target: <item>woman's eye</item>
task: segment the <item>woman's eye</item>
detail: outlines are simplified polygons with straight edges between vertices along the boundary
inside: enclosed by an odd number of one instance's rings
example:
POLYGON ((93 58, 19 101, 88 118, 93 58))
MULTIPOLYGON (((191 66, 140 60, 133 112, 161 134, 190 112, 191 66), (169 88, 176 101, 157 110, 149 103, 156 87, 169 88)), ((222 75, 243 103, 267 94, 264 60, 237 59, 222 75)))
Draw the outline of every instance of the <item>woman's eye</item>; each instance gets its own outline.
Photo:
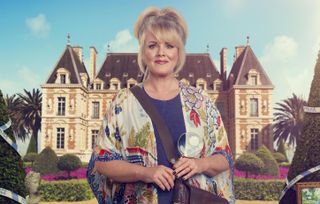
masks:
POLYGON ((152 44, 148 45, 148 48, 153 49, 155 46, 155 44, 152 44))
POLYGON ((174 48, 174 46, 170 44, 166 44, 166 47, 170 49, 173 48, 174 48))

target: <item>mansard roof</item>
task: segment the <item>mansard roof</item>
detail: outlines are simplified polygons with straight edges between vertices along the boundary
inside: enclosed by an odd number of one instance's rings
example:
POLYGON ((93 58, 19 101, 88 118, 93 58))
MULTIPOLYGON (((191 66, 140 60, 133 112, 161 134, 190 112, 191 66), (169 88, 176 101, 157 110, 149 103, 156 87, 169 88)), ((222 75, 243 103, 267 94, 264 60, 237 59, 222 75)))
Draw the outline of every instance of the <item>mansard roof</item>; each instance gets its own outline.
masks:
MULTIPOLYGON (((97 77, 105 82, 104 89, 109 89, 110 80, 113 78, 117 78, 121 83, 121 87, 126 87, 128 79, 132 78, 141 83, 143 76, 140 72, 138 65, 137 58, 137 53, 108 53, 106 59, 100 69, 97 77)), ((220 75, 216 68, 208 53, 203 54, 187 54, 185 64, 182 70, 178 75, 179 80, 183 78, 189 81, 191 85, 196 85, 196 80, 200 78, 206 81, 208 86, 207 89, 213 89, 212 85, 214 80, 219 79, 220 75)))
POLYGON ((70 83, 73 84, 81 84, 80 75, 80 73, 84 73, 88 74, 84 64, 85 63, 81 62, 78 56, 75 52, 70 45, 67 45, 62 55, 58 61, 51 74, 50 74, 48 79, 46 83, 55 83, 55 82, 57 75, 57 71, 59 68, 63 68, 69 71, 70 73, 70 83))
POLYGON ((254 69, 260 76, 261 85, 264 86, 273 86, 272 82, 271 81, 261 65, 250 46, 248 44, 244 49, 244 50, 240 55, 235 61, 230 72, 228 79, 229 83, 233 85, 246 85, 248 80, 248 74, 250 70, 254 69))

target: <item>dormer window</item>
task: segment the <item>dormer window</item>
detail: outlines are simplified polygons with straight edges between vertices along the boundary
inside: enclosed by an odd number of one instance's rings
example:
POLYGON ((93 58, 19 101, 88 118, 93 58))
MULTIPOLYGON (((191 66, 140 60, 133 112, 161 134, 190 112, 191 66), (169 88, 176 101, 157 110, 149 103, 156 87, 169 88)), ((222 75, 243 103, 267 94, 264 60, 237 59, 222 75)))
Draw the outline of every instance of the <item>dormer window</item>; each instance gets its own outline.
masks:
POLYGON ((131 78, 128 80, 127 81, 127 88, 130 88, 137 84, 137 81, 135 79, 131 78))
POLYGON ((113 77, 110 81, 110 90, 119 90, 120 88, 120 81, 118 79, 114 78, 113 77))
POLYGON ((215 89, 216 91, 220 91, 221 89, 221 83, 216 83, 215 85, 215 89))
POLYGON ((251 83, 249 84, 253 85, 257 85, 258 84, 257 81, 257 75, 252 75, 250 78, 251 83))
POLYGON ((206 90, 206 86, 207 88, 206 84, 207 84, 205 80, 201 78, 199 79, 198 79, 196 83, 196 87, 202 89, 202 90, 206 90))
POLYGON ((248 79, 247 84, 253 86, 259 85, 260 83, 260 78, 259 73, 255 70, 257 69, 250 69, 248 73, 248 79))
POLYGON ((219 79, 218 79, 214 81, 214 90, 217 91, 221 91, 222 89, 222 81, 219 79))
POLYGON ((70 72, 66 69, 61 67, 61 68, 58 69, 56 73, 56 78, 55 83, 58 84, 70 84, 70 72))
POLYGON ((65 84, 66 82, 66 75, 65 74, 61 74, 60 77, 60 82, 61 84, 65 84))
POLYGON ((101 84, 99 83, 97 84, 96 85, 96 90, 101 90, 101 84))

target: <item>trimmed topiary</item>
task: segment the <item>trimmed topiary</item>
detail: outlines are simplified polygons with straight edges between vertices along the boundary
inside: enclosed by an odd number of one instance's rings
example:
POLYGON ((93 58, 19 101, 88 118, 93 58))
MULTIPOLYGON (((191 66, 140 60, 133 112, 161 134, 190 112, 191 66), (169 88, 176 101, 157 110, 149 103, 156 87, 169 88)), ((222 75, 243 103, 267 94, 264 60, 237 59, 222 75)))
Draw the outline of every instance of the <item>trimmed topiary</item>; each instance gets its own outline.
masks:
POLYGON ((37 153, 32 152, 27 154, 26 154, 23 159, 24 162, 31 162, 31 166, 33 169, 33 164, 36 159, 37 159, 38 155, 37 153))
MULTIPOLYGON (((26 190, 24 185, 25 173, 23 166, 23 163, 19 154, 0 136, 0 187, 11 191, 23 197, 27 196, 26 195, 26 190)), ((9 121, 7 109, 1 90, 0 91, 0 127, 9 121)), ((18 203, 6 197, 0 196, 0 203, 11 204, 15 204, 18 203)), ((12 141, 15 141, 11 127, 8 129, 4 131, 12 141)))
POLYGON ((42 174, 42 175, 46 175, 51 173, 55 173, 58 172, 57 164, 58 162, 58 158, 56 154, 50 147, 46 147, 46 148, 42 150, 42 151, 38 156, 34 163, 34 168, 33 170, 42 174))
POLYGON ((254 154, 253 153, 245 152, 236 159, 235 164, 236 169, 240 170, 241 171, 245 171, 246 173, 246 178, 248 178, 248 173, 250 173, 256 175, 260 173, 264 166, 264 164, 262 160, 254 154))
POLYGON ((256 155, 257 156, 263 161, 264 165, 264 167, 260 173, 261 175, 278 176, 279 176, 279 167, 275 159, 274 159, 272 154, 268 148, 264 145, 263 145, 257 150, 256 155))
POLYGON ((274 158, 277 162, 279 164, 284 162, 288 162, 287 161, 286 157, 281 153, 279 152, 276 152, 272 153, 272 154, 274 158))
POLYGON ((62 156, 59 159, 58 163, 58 167, 60 170, 64 170, 68 172, 68 177, 69 179, 71 178, 70 174, 72 170, 73 171, 76 170, 80 168, 82 163, 81 162, 80 158, 74 154, 66 154, 62 156))
MULTIPOLYGON (((300 174, 320 164, 320 153, 319 155, 320 143, 319 137, 320 129, 320 113, 309 113, 305 112, 302 131, 300 135, 297 140, 297 144, 293 159, 288 173, 288 180, 290 181, 300 174)), ((320 107, 320 52, 319 50, 317 62, 315 66, 313 79, 311 85, 307 106, 312 107, 320 107)), ((288 191, 280 202, 281 204, 292 203, 296 201, 296 193, 295 189, 290 189, 288 191)), ((303 182, 320 181, 320 170, 310 174, 301 179, 299 182, 303 182)))

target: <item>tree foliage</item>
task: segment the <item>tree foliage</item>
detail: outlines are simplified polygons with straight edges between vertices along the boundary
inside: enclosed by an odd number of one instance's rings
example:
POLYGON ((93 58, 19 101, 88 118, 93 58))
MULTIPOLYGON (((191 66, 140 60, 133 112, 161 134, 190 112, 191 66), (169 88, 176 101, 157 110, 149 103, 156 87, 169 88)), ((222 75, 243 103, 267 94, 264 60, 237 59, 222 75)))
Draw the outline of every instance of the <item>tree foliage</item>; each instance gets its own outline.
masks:
MULTIPOLYGON (((26 193, 24 184, 25 172, 23 168, 23 164, 20 156, 0 135, 0 187, 11 191, 20 195, 24 197, 26 193)), ((9 120, 7 109, 1 90, 0 91, 0 126, 6 124, 9 120)), ((0 196, 0 203, 12 204, 17 202, 10 199, 0 196)), ((4 132, 14 141, 15 141, 11 127, 4 132)))
POLYGON ((269 149, 264 145, 262 145, 257 151, 256 153, 257 157, 258 157, 263 161, 264 165, 264 167, 260 173, 262 175, 278 176, 279 174, 279 167, 277 163, 269 149))
POLYGON ((277 141, 278 146, 281 141, 288 142, 289 144, 296 145, 296 140, 300 134, 302 127, 303 123, 304 113, 303 106, 306 106, 306 101, 301 98, 299 98, 294 93, 292 97, 284 100, 282 102, 276 103, 277 107, 273 109, 277 112, 274 113, 274 124, 273 128, 274 136, 274 141, 277 141))
POLYGON ((68 172, 68 177, 69 179, 71 178, 70 174, 72 170, 73 171, 79 169, 81 166, 81 161, 79 157, 74 154, 66 154, 62 156, 59 159, 58 163, 58 167, 60 170, 64 170, 68 172))
POLYGON ((248 178, 248 173, 255 174, 253 175, 258 175, 262 170, 264 168, 264 164, 262 160, 259 158, 253 153, 245 152, 236 159, 235 164, 236 169, 240 170, 241 171, 245 171, 246 173, 246 178, 248 178))

